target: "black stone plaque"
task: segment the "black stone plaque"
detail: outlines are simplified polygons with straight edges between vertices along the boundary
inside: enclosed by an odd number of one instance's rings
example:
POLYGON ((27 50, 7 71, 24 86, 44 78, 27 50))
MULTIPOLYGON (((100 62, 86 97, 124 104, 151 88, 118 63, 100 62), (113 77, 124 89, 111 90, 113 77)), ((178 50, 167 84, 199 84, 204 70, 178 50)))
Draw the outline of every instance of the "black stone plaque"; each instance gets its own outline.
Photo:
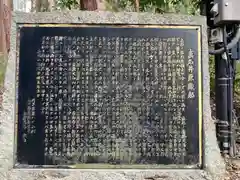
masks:
POLYGON ((60 26, 56 27, 24 25, 19 28, 20 47, 18 79, 17 118, 17 162, 21 164, 36 165, 75 165, 74 167, 85 167, 89 164, 97 164, 102 167, 132 167, 136 166, 152 168, 148 165, 171 164, 179 164, 192 165, 201 164, 202 148, 201 142, 202 130, 201 63, 200 26, 171 26, 167 27, 147 26, 81 26, 73 25, 69 27, 60 26))

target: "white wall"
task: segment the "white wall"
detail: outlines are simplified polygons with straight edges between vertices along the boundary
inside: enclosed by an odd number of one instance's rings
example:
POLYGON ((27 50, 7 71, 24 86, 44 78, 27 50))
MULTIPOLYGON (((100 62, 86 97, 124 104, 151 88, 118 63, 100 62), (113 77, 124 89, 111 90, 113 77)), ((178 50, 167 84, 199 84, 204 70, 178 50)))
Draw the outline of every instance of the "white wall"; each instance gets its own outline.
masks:
POLYGON ((31 8, 31 0, 13 0, 13 10, 16 11, 30 12, 31 8))

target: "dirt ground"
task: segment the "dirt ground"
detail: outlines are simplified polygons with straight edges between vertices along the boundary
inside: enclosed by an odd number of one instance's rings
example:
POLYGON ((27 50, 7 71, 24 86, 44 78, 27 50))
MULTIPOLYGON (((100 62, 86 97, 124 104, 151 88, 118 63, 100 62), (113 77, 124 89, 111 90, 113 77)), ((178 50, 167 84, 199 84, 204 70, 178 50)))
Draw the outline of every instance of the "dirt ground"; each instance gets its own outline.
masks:
POLYGON ((224 180, 240 180, 240 159, 226 159, 227 171, 226 178, 225 176, 224 180))

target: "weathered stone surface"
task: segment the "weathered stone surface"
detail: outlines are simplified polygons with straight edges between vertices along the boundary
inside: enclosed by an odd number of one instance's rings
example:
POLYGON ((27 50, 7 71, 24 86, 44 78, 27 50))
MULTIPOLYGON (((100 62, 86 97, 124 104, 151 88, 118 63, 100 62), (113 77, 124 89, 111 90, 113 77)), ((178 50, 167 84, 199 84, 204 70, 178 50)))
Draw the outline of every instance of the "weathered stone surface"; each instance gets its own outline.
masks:
POLYGON ((215 125, 211 118, 209 86, 208 57, 207 35, 206 30, 205 19, 206 18, 172 14, 158 15, 146 13, 127 13, 93 12, 66 11, 68 12, 40 13, 33 14, 21 13, 13 13, 13 19, 11 37, 11 52, 9 57, 5 81, 5 91, 3 95, 3 107, 0 116, 1 125, 0 126, 0 179, 5 180, 20 180, 24 179, 28 180, 48 180, 46 179, 57 180, 59 179, 64 180, 100 180, 98 179, 106 180, 110 179, 127 180, 133 180, 154 179, 158 180, 163 179, 170 180, 221 179, 225 171, 225 166, 223 160, 220 155, 215 135, 215 125), (14 143, 15 137, 14 133, 15 107, 16 85, 15 78, 17 71, 17 61, 18 53, 16 49, 16 33, 17 23, 79 23, 88 24, 92 23, 117 24, 156 24, 160 25, 169 24, 195 25, 198 24, 202 26, 203 37, 202 42, 203 87, 204 137, 204 160, 205 170, 171 170, 167 169, 163 170, 48 170, 41 169, 39 170, 33 170, 27 169, 21 170, 17 169, 13 169, 14 151, 14 143))

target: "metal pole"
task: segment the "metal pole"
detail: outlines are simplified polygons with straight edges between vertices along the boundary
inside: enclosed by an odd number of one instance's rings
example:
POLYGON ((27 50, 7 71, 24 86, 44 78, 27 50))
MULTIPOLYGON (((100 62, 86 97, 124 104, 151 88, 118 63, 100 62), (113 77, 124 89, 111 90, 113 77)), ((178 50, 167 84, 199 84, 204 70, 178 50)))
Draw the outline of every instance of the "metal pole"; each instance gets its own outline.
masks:
POLYGON ((235 147, 235 140, 234 131, 235 131, 234 127, 233 114, 232 115, 233 111, 233 69, 232 64, 233 63, 229 62, 229 71, 228 78, 229 76, 228 89, 228 94, 229 98, 228 105, 228 121, 230 125, 230 129, 229 133, 230 131, 229 137, 230 135, 230 147, 229 152, 231 157, 235 156, 236 152, 235 151, 234 145, 235 147))
MULTIPOLYGON (((216 131, 220 149, 223 155, 229 154, 232 155, 234 154, 234 137, 232 136, 233 128, 232 112, 233 106, 233 82, 232 67, 229 56, 228 52, 219 55, 215 55, 215 92, 216 114, 217 121, 216 126, 216 131)), ((214 2, 213 0, 202 1, 201 14, 207 16, 207 24, 210 30, 216 28, 213 21, 213 16, 210 12, 213 6, 214 2)), ((219 43, 216 42, 215 49, 222 47, 222 42, 228 41, 223 37, 219 37, 219 43)))
MULTIPOLYGON (((230 109, 233 107, 229 107, 230 103, 229 98, 229 90, 230 90, 229 86, 231 75, 229 78, 228 72, 229 64, 228 66, 227 57, 225 53, 221 55, 215 55, 215 89, 216 95, 215 93, 216 105, 216 117, 218 121, 217 122, 217 136, 219 140, 219 145, 223 155, 229 154, 230 148, 230 121, 229 123, 231 117, 229 113, 230 109)), ((219 47, 219 43, 216 47, 217 48, 219 47)))

